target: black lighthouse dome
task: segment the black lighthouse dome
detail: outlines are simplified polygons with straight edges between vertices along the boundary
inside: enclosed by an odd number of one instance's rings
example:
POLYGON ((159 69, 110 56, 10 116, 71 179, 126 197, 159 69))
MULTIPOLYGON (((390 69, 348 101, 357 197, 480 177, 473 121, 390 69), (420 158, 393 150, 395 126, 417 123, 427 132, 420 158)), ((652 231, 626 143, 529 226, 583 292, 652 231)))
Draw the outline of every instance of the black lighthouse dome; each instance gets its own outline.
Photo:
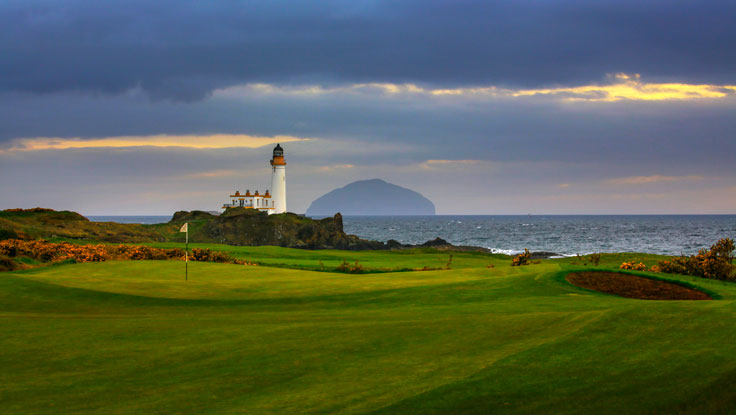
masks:
POLYGON ((283 148, 279 145, 281 144, 277 144, 273 151, 273 156, 276 157, 283 157, 283 148))

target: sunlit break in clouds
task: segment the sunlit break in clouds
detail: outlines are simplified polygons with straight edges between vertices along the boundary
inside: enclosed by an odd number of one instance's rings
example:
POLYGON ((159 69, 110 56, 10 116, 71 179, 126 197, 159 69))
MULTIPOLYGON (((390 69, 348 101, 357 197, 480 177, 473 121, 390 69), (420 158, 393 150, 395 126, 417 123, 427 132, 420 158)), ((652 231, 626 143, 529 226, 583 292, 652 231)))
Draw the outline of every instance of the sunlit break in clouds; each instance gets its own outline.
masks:
POLYGON ((79 149, 102 148, 112 149, 134 147, 170 147, 190 149, 255 148, 266 146, 272 144, 308 140, 308 138, 301 138, 289 136, 262 137, 239 134, 216 134, 214 135, 191 135, 175 136, 165 135, 143 136, 127 136, 83 139, 79 138, 52 138, 44 137, 15 139, 9 141, 6 148, 0 148, 0 153, 6 152, 79 149))
POLYGON ((641 80, 639 75, 615 74, 610 83, 538 89, 512 89, 493 86, 485 86, 457 88, 426 88, 411 84, 369 83, 330 87, 315 85, 281 87, 267 84, 256 84, 232 87, 215 91, 216 96, 228 98, 256 95, 274 95, 304 97, 348 94, 359 95, 381 94, 387 96, 441 96, 487 98, 545 96, 564 101, 612 102, 624 100, 637 100, 650 101, 716 99, 730 97, 736 93, 736 85, 721 85, 666 83, 648 83, 641 80))

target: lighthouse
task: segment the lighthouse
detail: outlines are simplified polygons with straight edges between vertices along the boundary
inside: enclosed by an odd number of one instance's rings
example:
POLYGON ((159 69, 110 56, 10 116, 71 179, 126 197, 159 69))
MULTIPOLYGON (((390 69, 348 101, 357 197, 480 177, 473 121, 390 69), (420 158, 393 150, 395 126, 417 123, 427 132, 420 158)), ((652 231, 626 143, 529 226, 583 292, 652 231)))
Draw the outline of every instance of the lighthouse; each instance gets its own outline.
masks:
POLYGON ((286 195, 285 172, 286 163, 284 157, 283 149, 278 143, 273 152, 273 157, 270 162, 272 167, 271 194, 273 209, 270 213, 274 213, 277 214, 286 212, 286 195))
POLYGON ((286 213, 285 169, 286 163, 284 159, 283 148, 278 144, 273 150, 273 156, 270 162, 272 167, 271 193, 267 190, 261 195, 257 189, 254 194, 247 190, 243 195, 239 190, 230 195, 231 203, 226 203, 221 207, 226 211, 232 208, 238 208, 253 209, 270 214, 286 213))

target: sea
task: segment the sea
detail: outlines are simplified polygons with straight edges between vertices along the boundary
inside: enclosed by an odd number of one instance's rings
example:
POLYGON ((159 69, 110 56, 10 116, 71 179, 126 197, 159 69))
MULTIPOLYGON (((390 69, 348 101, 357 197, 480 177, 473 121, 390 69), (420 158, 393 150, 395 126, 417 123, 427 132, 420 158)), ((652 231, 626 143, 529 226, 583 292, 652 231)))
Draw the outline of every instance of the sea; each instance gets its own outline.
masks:
MULTIPOLYGON (((736 215, 491 215, 473 216, 438 215, 434 216, 343 216, 345 232, 370 240, 386 241, 392 239, 405 244, 420 244, 438 237, 456 245, 481 246, 497 253, 514 254, 524 250, 553 252, 561 256, 569 256, 599 252, 642 252, 668 255, 693 254, 702 248, 708 248, 719 239, 726 237, 736 239, 736 215)), ((150 224, 168 222, 171 216, 89 216, 89 220, 150 224)))

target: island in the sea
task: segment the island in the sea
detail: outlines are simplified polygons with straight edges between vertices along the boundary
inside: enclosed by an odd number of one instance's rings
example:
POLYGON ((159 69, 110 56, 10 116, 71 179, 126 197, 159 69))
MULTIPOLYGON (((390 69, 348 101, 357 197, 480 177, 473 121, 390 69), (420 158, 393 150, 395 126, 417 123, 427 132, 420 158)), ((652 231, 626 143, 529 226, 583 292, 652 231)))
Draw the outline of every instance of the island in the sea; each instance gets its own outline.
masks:
POLYGON ((314 200, 305 213, 309 216, 333 216, 337 211, 345 215, 435 215, 435 206, 431 201, 419 193, 384 181, 380 179, 372 179, 353 182, 341 188, 336 189, 314 200))

